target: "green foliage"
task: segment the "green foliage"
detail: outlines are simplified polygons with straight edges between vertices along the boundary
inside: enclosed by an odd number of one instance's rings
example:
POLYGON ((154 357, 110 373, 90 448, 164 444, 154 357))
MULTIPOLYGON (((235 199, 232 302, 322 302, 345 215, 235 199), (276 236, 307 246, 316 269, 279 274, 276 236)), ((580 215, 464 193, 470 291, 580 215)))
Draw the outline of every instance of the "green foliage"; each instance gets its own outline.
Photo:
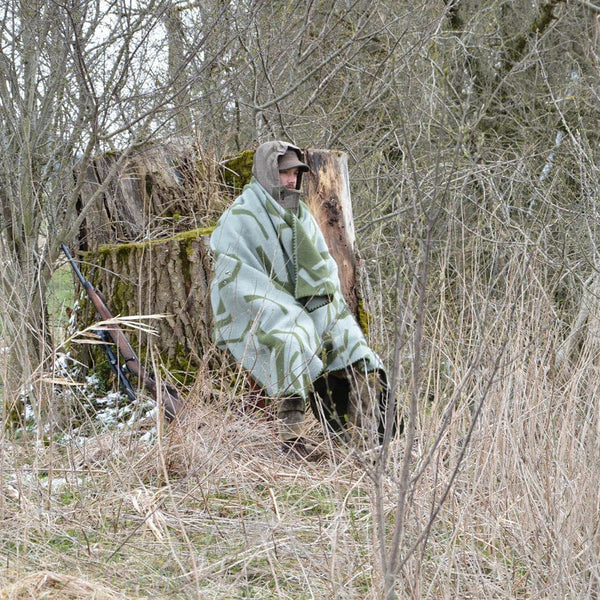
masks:
POLYGON ((69 319, 67 308, 72 308, 74 304, 74 289, 71 268, 69 265, 63 265, 54 272, 49 288, 48 295, 48 310, 51 320, 56 327, 66 327, 69 319))

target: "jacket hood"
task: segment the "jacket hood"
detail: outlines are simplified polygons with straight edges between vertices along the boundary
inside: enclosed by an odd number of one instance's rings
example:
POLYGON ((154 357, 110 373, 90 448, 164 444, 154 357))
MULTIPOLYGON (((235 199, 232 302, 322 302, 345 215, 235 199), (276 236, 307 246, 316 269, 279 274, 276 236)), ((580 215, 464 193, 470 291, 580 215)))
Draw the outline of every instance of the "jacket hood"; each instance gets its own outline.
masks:
POLYGON ((274 199, 286 208, 294 208, 298 203, 300 195, 300 190, 302 178, 302 169, 298 175, 296 190, 290 190, 281 184, 279 176, 278 159, 289 150, 293 151, 297 154, 300 161, 304 163, 304 156, 302 152, 298 147, 283 141, 272 141, 260 145, 255 152, 252 173, 256 179, 274 199))

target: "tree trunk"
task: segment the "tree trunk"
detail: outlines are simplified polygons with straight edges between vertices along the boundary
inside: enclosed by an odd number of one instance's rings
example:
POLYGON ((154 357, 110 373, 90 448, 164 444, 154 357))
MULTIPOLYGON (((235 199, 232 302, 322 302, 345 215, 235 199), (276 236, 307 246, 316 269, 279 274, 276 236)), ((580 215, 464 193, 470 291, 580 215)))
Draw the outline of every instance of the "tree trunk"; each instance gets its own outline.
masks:
POLYGON ((164 240, 100 247, 97 254, 97 266, 93 278, 94 283, 102 292, 108 306, 116 316, 162 315, 146 323, 156 329, 157 336, 150 336, 133 331, 127 334, 142 357, 149 341, 154 343, 169 370, 187 372, 200 365, 202 357, 211 346, 212 318, 209 297, 211 262, 208 244, 209 230, 198 229, 164 240))
POLYGON ((219 166, 213 161, 204 156, 195 143, 190 138, 177 138, 173 140, 142 147, 130 152, 125 156, 114 153, 105 154, 93 160, 85 175, 85 181, 78 208, 87 212, 79 233, 78 249, 85 251, 96 249, 99 245, 123 243, 147 239, 168 238, 178 233, 209 225, 215 220, 224 203, 218 199, 226 196, 226 189, 218 172, 219 166))

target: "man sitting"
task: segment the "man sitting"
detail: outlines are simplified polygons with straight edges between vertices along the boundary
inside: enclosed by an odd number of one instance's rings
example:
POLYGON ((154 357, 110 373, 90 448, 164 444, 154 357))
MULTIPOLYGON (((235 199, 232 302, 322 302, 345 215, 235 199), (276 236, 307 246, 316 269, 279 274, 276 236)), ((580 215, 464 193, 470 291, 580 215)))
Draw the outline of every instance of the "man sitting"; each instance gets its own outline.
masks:
POLYGON ((310 171, 299 148, 285 142, 276 141, 263 144, 256 150, 251 181, 227 211, 221 216, 211 237, 211 246, 214 257, 214 275, 211 285, 211 301, 215 318, 216 343, 230 352, 268 396, 276 400, 280 436, 286 448, 302 451, 304 442, 302 436, 306 403, 332 431, 344 435, 355 429, 368 433, 371 428, 381 441, 385 429, 387 390, 384 367, 380 359, 367 343, 360 327, 350 312, 342 295, 337 266, 329 252, 323 235, 308 208, 300 199, 302 174, 310 171))

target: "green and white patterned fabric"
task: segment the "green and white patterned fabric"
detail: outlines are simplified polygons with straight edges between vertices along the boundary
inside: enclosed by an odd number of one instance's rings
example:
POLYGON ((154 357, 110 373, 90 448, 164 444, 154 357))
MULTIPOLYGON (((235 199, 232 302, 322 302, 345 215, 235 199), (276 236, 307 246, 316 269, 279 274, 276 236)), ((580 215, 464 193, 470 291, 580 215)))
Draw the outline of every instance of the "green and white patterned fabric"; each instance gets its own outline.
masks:
POLYGON ((305 204, 300 202, 297 211, 283 209, 254 177, 242 193, 219 220, 210 240, 214 258, 214 275, 211 284, 211 301, 215 318, 215 337, 218 345, 228 350, 272 398, 298 395, 306 399, 316 378, 323 373, 338 370, 355 364, 368 371, 383 368, 381 360, 368 345, 362 331, 347 307, 341 292, 337 266, 330 254, 318 225, 305 204))

